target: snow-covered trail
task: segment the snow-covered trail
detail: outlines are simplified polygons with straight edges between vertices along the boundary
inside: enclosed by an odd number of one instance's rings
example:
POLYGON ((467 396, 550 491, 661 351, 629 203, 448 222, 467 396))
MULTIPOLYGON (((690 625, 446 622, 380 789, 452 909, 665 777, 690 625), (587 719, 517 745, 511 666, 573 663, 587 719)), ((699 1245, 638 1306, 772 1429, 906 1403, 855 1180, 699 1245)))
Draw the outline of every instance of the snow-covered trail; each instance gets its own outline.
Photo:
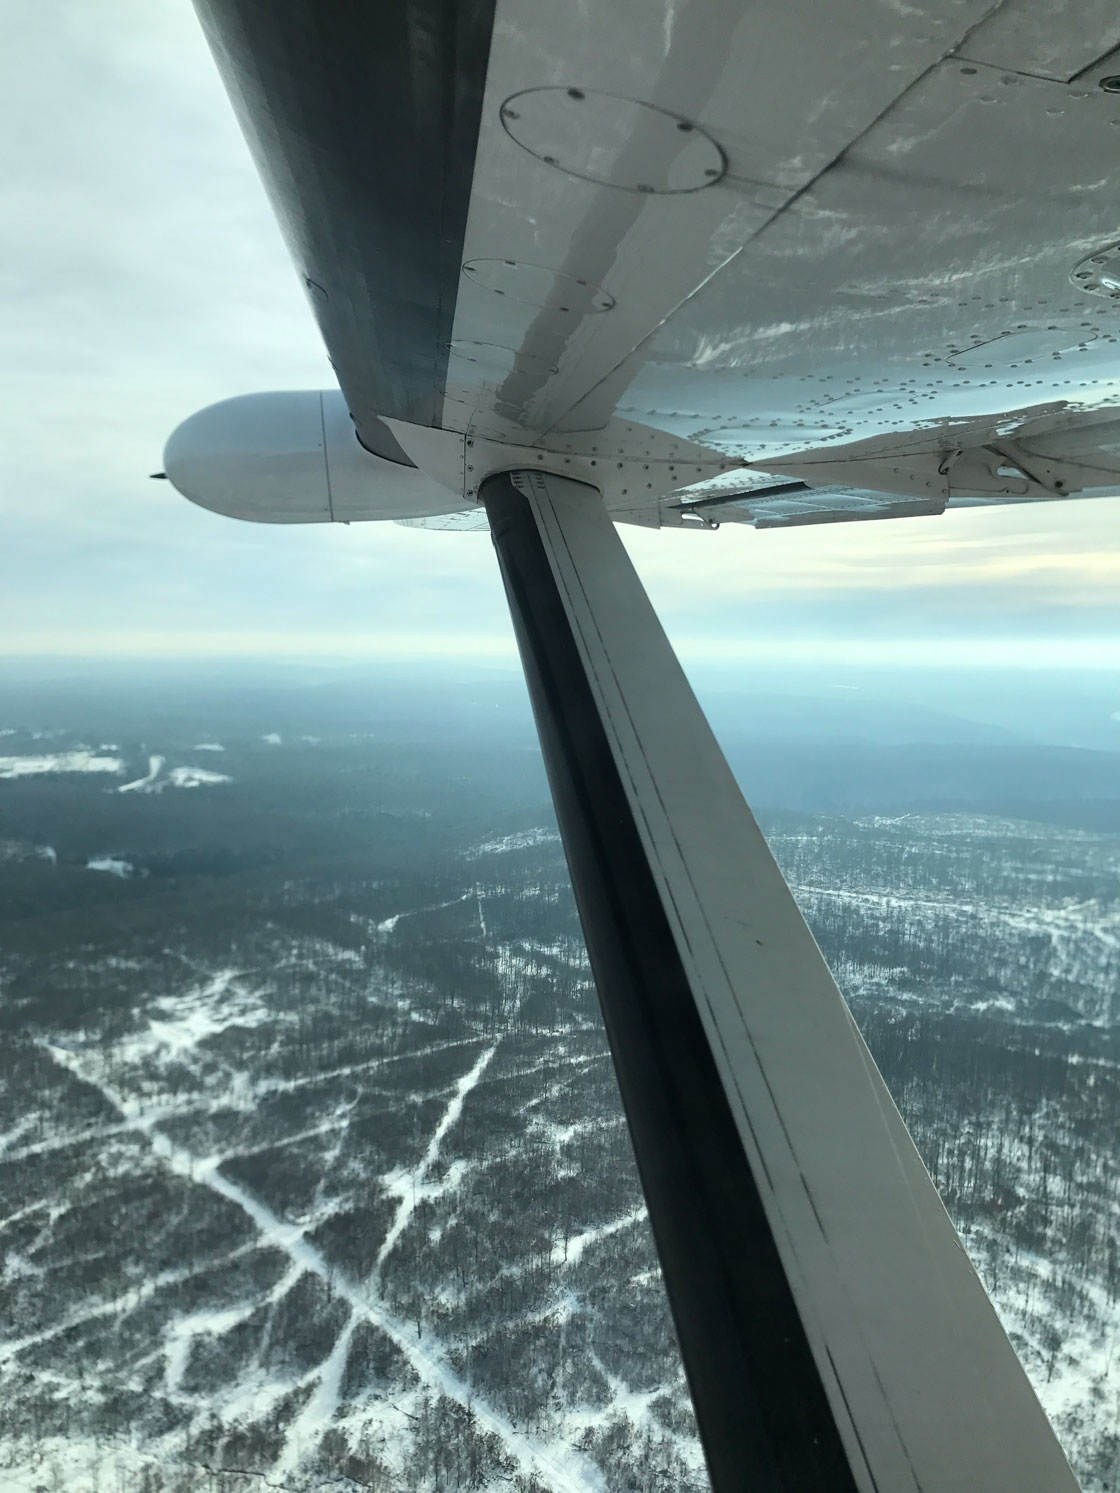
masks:
POLYGON ((16 1150, 6 1150, 2 1139, 0 1139, 0 1158, 6 1163, 13 1163, 88 1144, 92 1141, 106 1140, 114 1136, 129 1133, 133 1127, 126 1121, 101 1126, 93 1125, 83 1129, 63 1132, 41 1141, 31 1143, 16 1150))
POLYGON ((565 1246, 562 1241, 552 1247, 552 1263, 559 1266, 577 1264, 587 1248, 600 1240, 611 1236, 645 1220, 648 1214, 643 1203, 625 1214, 605 1224, 585 1231, 570 1238, 565 1246))
MULTIPOLYGON (((521 1473, 544 1480, 551 1493, 607 1493, 601 1470, 573 1448, 558 1449, 518 1430, 507 1417, 479 1396, 474 1388, 453 1369, 434 1337, 418 1340, 413 1327, 396 1316, 372 1284, 364 1287, 340 1277, 317 1247, 308 1241, 301 1227, 287 1222, 245 1188, 221 1173, 219 1156, 200 1158, 156 1130, 158 1116, 139 1113, 136 1105, 87 1070, 79 1054, 44 1044, 44 1050, 62 1067, 99 1089, 105 1099, 147 1139, 153 1152, 176 1174, 207 1188, 239 1207, 256 1227, 261 1242, 285 1252, 293 1263, 330 1285, 335 1295, 350 1305, 352 1315, 381 1330, 394 1342, 425 1387, 472 1410, 480 1430, 496 1436, 521 1473)), ((438 1155, 439 1144, 461 1112, 463 1100, 492 1057, 494 1049, 487 1049, 468 1075, 461 1079, 425 1155, 438 1155)))
POLYGON ((925 914, 956 914, 968 918, 997 921, 1027 933, 1045 933, 1053 937, 1076 935, 1095 937, 1110 947, 1117 946, 1117 937, 1108 924, 1116 921, 1116 913, 1093 900, 1082 901, 1058 907, 1038 906, 1009 906, 998 902, 966 901, 955 898, 913 894, 903 890, 883 892, 796 882, 790 882, 795 895, 813 896, 870 907, 907 910, 925 914))
POLYGON ((169 1327, 165 1340, 151 1357, 163 1357, 165 1391, 171 1395, 178 1393, 196 1339, 205 1336, 215 1336, 228 1331, 247 1319, 263 1304, 276 1305, 296 1283, 301 1273, 299 1267, 289 1263, 289 1268, 261 1298, 244 1300, 236 1306, 223 1310, 205 1310, 179 1316, 169 1327))
POLYGON ((463 1037, 423 1047, 380 1056, 358 1063, 314 1072, 292 1079, 265 1077, 255 1082, 253 1091, 260 1096, 294 1092, 360 1073, 369 1073, 375 1078, 377 1072, 395 1063, 409 1061, 473 1045, 478 1040, 474 1037, 463 1037))
POLYGON ((425 913, 441 910, 458 905, 475 897, 475 893, 472 889, 459 896, 443 902, 404 910, 383 920, 376 925, 376 932, 383 934, 390 934, 402 919, 421 915, 425 913))
POLYGON ((259 1247, 257 1240, 239 1245, 221 1260, 208 1262, 207 1267, 193 1265, 179 1269, 165 1271, 142 1282, 116 1297, 84 1307, 47 1327, 19 1338, 0 1341, 0 1363, 10 1359, 26 1349, 52 1340, 88 1322, 134 1310, 163 1290, 191 1281, 206 1268, 213 1269, 242 1257, 259 1247))
POLYGON ((272 1469, 273 1476, 282 1479, 295 1471, 305 1451, 316 1443, 325 1428, 330 1425, 338 1409, 344 1373, 354 1332, 365 1314, 354 1308, 327 1357, 319 1366, 315 1376, 317 1380, 315 1389, 288 1429, 283 1448, 272 1469))
POLYGON ((163 756, 154 754, 149 756, 149 769, 147 775, 119 787, 117 791, 123 793, 134 791, 150 791, 151 787, 155 782, 163 768, 165 760, 163 756))
POLYGON ((483 1051, 471 1069, 458 1080, 451 1098, 433 1133, 423 1156, 414 1168, 397 1171, 383 1179, 386 1189, 398 1195, 398 1208, 378 1254, 371 1277, 374 1282, 379 1282, 384 1264, 407 1225, 422 1193, 425 1179, 438 1158, 443 1140, 458 1120, 467 1095, 477 1084, 497 1051, 497 1042, 483 1051))

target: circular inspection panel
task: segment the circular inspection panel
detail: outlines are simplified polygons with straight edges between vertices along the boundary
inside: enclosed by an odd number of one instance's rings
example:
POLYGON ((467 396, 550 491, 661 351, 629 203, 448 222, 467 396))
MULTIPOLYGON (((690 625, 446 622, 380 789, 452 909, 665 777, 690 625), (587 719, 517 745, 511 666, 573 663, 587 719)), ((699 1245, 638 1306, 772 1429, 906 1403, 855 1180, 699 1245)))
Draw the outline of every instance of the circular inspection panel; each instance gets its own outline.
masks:
POLYGON ((1115 244, 1099 250, 1078 263, 1070 275, 1071 283, 1081 291, 1115 301, 1120 301, 1120 244, 1115 244))
POLYGON ((614 298, 600 286, 546 267, 506 259, 476 259, 463 264, 463 273, 471 283, 517 302, 538 307, 549 307, 565 314, 601 313, 611 310, 615 304, 614 298))
POLYGON ((693 121, 647 103, 577 87, 544 87, 513 94, 501 107, 501 122, 512 139, 537 159, 568 174, 601 185, 640 193, 673 194, 697 191, 716 183, 726 174, 727 160, 720 146, 693 121))

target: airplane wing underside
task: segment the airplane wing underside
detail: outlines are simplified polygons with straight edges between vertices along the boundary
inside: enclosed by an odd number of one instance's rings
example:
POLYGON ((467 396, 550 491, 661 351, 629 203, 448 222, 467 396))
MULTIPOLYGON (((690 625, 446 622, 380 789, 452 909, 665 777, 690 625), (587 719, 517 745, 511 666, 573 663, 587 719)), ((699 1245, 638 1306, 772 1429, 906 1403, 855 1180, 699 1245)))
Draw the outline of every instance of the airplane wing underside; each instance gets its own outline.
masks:
POLYGON ((615 514, 647 525, 747 521, 760 526, 940 512, 946 505, 1115 492, 1120 484, 1120 221, 1114 172, 1120 129, 1120 12, 1099 0, 1054 7, 1041 0, 950 0, 906 7, 889 0, 760 0, 627 0, 549 7, 532 0, 391 6, 199 0, 199 12, 284 227, 362 445, 377 456, 392 438, 443 494, 412 509, 357 504, 347 517, 410 517, 477 506, 470 450, 532 449, 562 476, 564 455, 625 474, 604 495, 615 514), (736 469, 741 491, 799 481, 819 497, 713 505, 704 482, 736 469), (692 466, 682 473, 660 449, 647 478, 650 437, 674 444, 692 466))

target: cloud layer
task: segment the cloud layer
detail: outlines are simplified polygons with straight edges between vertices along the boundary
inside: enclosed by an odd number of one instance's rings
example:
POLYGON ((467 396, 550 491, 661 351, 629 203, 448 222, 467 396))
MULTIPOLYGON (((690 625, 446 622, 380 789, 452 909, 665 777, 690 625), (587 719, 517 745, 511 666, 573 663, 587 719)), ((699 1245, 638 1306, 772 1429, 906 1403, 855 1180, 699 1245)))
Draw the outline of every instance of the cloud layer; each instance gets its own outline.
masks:
MULTIPOLYGON (((184 1, 68 4, 60 0, 14 0, 8 7, 2 102, 8 154, 0 219, 4 399, 0 411, 0 651, 11 653, 510 655, 513 643, 487 537, 374 526, 278 529, 242 525, 196 510, 164 484, 149 481, 169 431, 192 410, 234 393, 267 388, 329 387, 332 377, 317 332, 190 8, 184 1)), ((803 650, 991 650, 1056 662, 1071 651, 1107 664, 1120 658, 1120 501, 1098 500, 869 525, 775 532, 629 534, 626 539, 674 638, 689 652, 716 657, 803 650)))

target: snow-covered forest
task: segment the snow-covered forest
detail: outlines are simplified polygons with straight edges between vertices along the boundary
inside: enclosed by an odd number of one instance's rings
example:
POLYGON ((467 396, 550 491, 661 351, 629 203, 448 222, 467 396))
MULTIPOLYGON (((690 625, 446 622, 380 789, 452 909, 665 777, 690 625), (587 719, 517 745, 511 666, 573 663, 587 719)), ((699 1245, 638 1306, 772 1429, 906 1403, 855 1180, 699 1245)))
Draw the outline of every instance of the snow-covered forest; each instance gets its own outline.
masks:
MULTIPOLYGON (((489 788, 454 772, 444 743, 402 750, 353 733, 327 740, 263 731, 236 740, 209 719, 178 740, 6 737, 6 753, 68 760, 69 766, 14 773, 0 787, 0 1262, 0 1481, 18 1493, 271 1488, 622 1490, 680 1493, 707 1488, 698 1443, 560 850, 538 781, 495 766, 489 788), (80 753, 119 759, 119 770, 74 768, 80 753)), ((1066 821, 924 808, 899 814, 770 812, 765 827, 1086 1489, 1104 1490, 1120 1476, 1120 1265, 1115 1115, 1119 1112, 1120 836, 1066 821)))

